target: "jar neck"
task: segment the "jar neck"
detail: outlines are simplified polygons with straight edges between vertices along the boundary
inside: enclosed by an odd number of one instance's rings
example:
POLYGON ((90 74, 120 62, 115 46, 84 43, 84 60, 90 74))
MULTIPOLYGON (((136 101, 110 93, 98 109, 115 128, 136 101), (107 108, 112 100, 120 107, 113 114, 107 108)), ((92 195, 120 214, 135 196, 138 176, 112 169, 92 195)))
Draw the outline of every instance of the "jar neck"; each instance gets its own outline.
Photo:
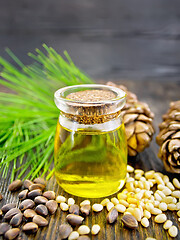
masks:
POLYGON ((120 112, 116 117, 116 118, 109 119, 108 121, 97 123, 85 124, 83 122, 75 121, 75 119, 71 117, 69 119, 68 115, 61 112, 59 118, 59 122, 62 127, 67 129, 70 131, 76 131, 80 129, 84 129, 88 131, 88 129, 91 131, 97 131, 108 132, 113 131, 119 127, 122 123, 122 117, 120 112))

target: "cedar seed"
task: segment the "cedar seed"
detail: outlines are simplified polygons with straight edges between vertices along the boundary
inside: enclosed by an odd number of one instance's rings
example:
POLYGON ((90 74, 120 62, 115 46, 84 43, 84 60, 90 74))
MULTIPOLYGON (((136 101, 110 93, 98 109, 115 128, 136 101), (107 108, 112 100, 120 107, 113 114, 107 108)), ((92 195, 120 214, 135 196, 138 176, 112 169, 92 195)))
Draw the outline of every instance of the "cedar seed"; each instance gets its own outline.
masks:
POLYGON ((4 222, 0 224, 0 235, 2 235, 6 233, 10 228, 10 226, 6 223, 4 222))
POLYGON ((18 179, 18 180, 13 181, 8 187, 8 190, 11 191, 15 191, 21 188, 22 184, 22 181, 18 179))
POLYGON ((70 206, 69 209, 69 213, 72 214, 79 215, 79 206, 76 204, 74 204, 70 206))
POLYGON ((29 189, 30 185, 34 184, 33 183, 33 182, 27 179, 26 179, 23 184, 23 185, 25 189, 29 189))
POLYGON ((45 186, 46 186, 46 181, 42 178, 36 178, 36 180, 35 178, 33 182, 36 184, 41 184, 45 186))
POLYGON ((24 212, 24 217, 28 219, 28 218, 32 218, 36 215, 38 214, 33 210, 31 209, 26 209, 24 212))
POLYGON ((14 203, 11 203, 4 205, 1 209, 3 212, 4 213, 8 212, 9 210, 16 207, 16 204, 14 203))
POLYGON ((31 210, 35 205, 35 203, 30 199, 26 199, 22 201, 19 207, 20 210, 23 211, 30 208, 31 210))
POLYGON ((20 225, 22 221, 23 217, 23 214, 21 213, 19 213, 15 215, 11 218, 10 225, 13 225, 11 226, 16 227, 20 225))
POLYGON ((45 204, 49 201, 48 200, 46 197, 42 196, 37 196, 36 198, 35 196, 34 202, 37 204, 45 204))
POLYGON ((28 189, 24 189, 26 190, 21 191, 18 195, 19 200, 23 200, 26 199, 26 198, 28 194, 28 189))
POLYGON ((89 205, 83 205, 80 209, 82 214, 86 216, 88 216, 90 212, 91 208, 91 206, 89 205))
POLYGON ((54 200, 48 200, 50 201, 46 202, 46 206, 50 214, 54 214, 56 212, 58 205, 56 201, 54 200))
POLYGON ((43 196, 50 200, 54 200, 55 198, 55 192, 53 191, 47 191, 43 193, 43 196))
POLYGON ((36 189, 31 191, 28 193, 28 198, 34 199, 35 197, 40 196, 42 195, 42 191, 40 189, 36 189))
POLYGON ((117 220, 118 214, 118 210, 117 212, 116 208, 112 208, 109 212, 106 218, 107 220, 110 224, 113 223, 117 220))
POLYGON ((11 209, 7 212, 6 213, 4 217, 5 220, 9 220, 15 215, 21 213, 21 211, 17 208, 13 208, 11 209))
POLYGON ((44 227, 48 225, 48 221, 43 217, 39 215, 36 215, 34 216, 32 221, 38 225, 40 227, 44 227))
POLYGON ((131 215, 131 214, 127 214, 122 217, 122 221, 126 227, 133 229, 134 229, 138 227, 138 223, 134 216, 131 215))
POLYGON ((18 228, 11 228, 13 229, 9 229, 5 234, 5 238, 9 239, 10 240, 14 239, 19 235, 20 231, 20 229, 18 228))
POLYGON ((41 204, 39 205, 35 208, 35 211, 39 214, 43 216, 47 216, 48 214, 48 210, 46 206, 41 204))
POLYGON ((44 190, 45 189, 45 185, 38 183, 37 184, 33 184, 29 186, 29 191, 31 191, 37 189, 44 190))
POLYGON ((38 225, 35 223, 33 222, 29 222, 27 223, 23 226, 22 230, 29 234, 34 233, 36 233, 38 229, 38 225))
POLYGON ((68 238, 68 237, 73 230, 71 226, 68 224, 61 224, 59 227, 59 231, 60 239, 64 239, 68 238))
POLYGON ((66 218, 69 223, 74 226, 79 225, 81 224, 84 219, 84 218, 78 215, 73 214, 69 214, 69 216, 68 214, 66 218))

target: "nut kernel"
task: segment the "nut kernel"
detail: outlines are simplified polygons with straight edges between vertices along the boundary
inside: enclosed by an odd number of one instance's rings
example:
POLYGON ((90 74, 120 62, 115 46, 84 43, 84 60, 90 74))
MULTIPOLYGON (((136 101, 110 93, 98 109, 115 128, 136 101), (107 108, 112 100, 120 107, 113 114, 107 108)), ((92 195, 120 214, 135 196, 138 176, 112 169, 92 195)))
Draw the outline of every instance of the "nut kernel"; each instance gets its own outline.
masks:
POLYGON ((58 203, 66 202, 66 198, 64 196, 60 195, 56 197, 57 204, 58 203))
POLYGON ((102 200, 100 204, 104 206, 106 206, 108 202, 109 202, 111 201, 107 198, 106 198, 102 200))
POLYGON ((97 224, 96 224, 92 226, 91 233, 93 235, 97 235, 98 234, 100 230, 100 226, 97 224))
POLYGON ((114 207, 114 205, 112 202, 108 202, 106 206, 108 212, 109 211, 114 207))
POLYGON ((60 205, 61 210, 64 211, 68 211, 69 210, 69 206, 64 202, 61 202, 60 205))
POLYGON ((90 228, 89 227, 85 225, 81 225, 77 230, 77 231, 80 235, 84 235, 89 234, 90 230, 90 228))
POLYGON ((171 220, 167 220, 164 224, 163 227, 166 231, 167 230, 172 226, 173 222, 171 220))
POLYGON ((116 204, 118 205, 115 205, 116 210, 121 213, 124 213, 126 211, 126 207, 125 206, 121 204, 116 204))
POLYGON ((81 206, 86 205, 90 205, 90 201, 89 200, 85 200, 81 202, 80 205, 81 206))
POLYGON ((92 210, 96 212, 99 212, 103 210, 103 205, 99 204, 93 204, 92 206, 92 210))
POLYGON ((173 181, 174 186, 178 189, 180 189, 180 183, 178 179, 176 178, 174 178, 173 181))
POLYGON ((172 237, 176 237, 178 235, 178 231, 177 227, 173 225, 174 226, 171 226, 168 230, 169 235, 172 237))
POLYGON ((155 217, 154 221, 157 223, 164 223, 167 219, 166 215, 164 214, 159 214, 155 217))
POLYGON ((149 226, 149 220, 145 217, 144 216, 141 220, 141 222, 142 226, 147 227, 149 226))
POLYGON ((75 200, 72 198, 68 198, 68 205, 70 206, 75 204, 75 200))

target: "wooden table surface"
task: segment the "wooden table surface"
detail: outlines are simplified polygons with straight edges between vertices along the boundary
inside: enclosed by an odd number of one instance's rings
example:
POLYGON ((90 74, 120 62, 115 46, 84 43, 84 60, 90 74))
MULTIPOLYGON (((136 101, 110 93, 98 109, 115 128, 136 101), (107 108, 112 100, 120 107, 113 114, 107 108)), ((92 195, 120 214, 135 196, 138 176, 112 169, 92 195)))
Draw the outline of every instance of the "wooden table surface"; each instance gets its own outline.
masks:
MULTIPOLYGON (((170 101, 178 100, 180 97, 180 82, 176 81, 148 81, 116 80, 117 83, 125 84, 130 90, 137 94, 139 99, 148 103, 150 107, 155 114, 154 124, 156 131, 156 135, 158 132, 158 125, 161 121, 161 115, 167 111, 170 101)), ((107 224, 106 219, 107 211, 105 210, 99 213, 92 212, 85 220, 84 223, 90 227, 97 222, 101 226, 101 230, 99 234, 91 239, 97 240, 101 240, 105 239, 110 240, 128 239, 139 240, 143 240, 147 237, 153 237, 157 239, 172 239, 162 227, 162 224, 154 224, 154 216, 150 221, 150 225, 148 228, 144 228, 139 224, 138 230, 129 230, 123 227, 121 220, 122 214, 119 214, 117 222, 113 225, 107 224)), ((152 141, 150 147, 136 157, 129 159, 129 163, 136 168, 140 168, 144 170, 148 170, 153 169, 165 173, 172 179, 172 177, 180 177, 174 174, 169 174, 165 172, 162 162, 157 156, 158 150, 158 146, 155 141, 155 136, 152 141)), ((65 222, 66 212, 62 212, 59 207, 57 213, 50 217, 48 215, 49 226, 39 230, 36 235, 30 235, 28 236, 22 233, 18 239, 52 240, 59 239, 57 228, 61 223, 65 222)), ((0 203, 0 207, 6 203, 14 202, 18 202, 17 193, 12 194, 6 190, 10 182, 9 180, 10 172, 8 176, 5 180, 0 177, 0 192, 2 192, 4 199, 0 203)), ((66 193, 58 186, 54 177, 52 177, 47 185, 47 189, 54 190, 57 194, 61 194, 67 197, 71 197, 73 196, 66 193)), ((177 214, 174 212, 167 212, 167 217, 172 220, 174 224, 180 229, 180 224, 177 219, 177 214)), ((74 196, 76 203, 80 203, 84 199, 74 196)), ((92 203, 101 201, 103 199, 91 199, 92 203)), ((105 83, 102 79, 96 82, 105 83)), ((180 232, 176 238, 176 239, 180 239, 180 232)))

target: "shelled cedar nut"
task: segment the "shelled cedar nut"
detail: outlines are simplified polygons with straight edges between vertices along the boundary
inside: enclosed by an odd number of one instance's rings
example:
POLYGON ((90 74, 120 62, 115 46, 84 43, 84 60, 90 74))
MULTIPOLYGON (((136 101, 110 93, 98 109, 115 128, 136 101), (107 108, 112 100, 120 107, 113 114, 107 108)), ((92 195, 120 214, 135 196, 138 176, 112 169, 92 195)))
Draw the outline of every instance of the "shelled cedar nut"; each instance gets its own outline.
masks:
POLYGON ((74 204, 70 206, 69 209, 69 213, 72 214, 79 215, 79 206, 76 204, 74 204))
POLYGON ((43 191, 45 189, 45 185, 41 184, 40 184, 36 183, 38 184, 33 184, 29 186, 29 191, 32 191, 36 189, 39 189, 43 191))
POLYGON ((42 196, 37 196, 36 198, 35 196, 34 202, 37 204, 46 204, 48 201, 48 199, 42 196))
POLYGON ((23 183, 22 182, 22 181, 18 179, 18 180, 13 181, 8 187, 8 190, 11 191, 15 191, 21 188, 23 183))
POLYGON ((23 214, 21 213, 19 213, 15 215, 11 218, 10 223, 11 226, 16 227, 20 225, 22 221, 23 217, 23 214))
POLYGON ((73 226, 80 225, 84 219, 84 218, 78 215, 72 214, 70 214, 66 216, 67 221, 73 226))
POLYGON ((106 218, 107 220, 110 224, 113 223, 117 220, 118 214, 118 210, 117 212, 116 208, 112 208, 109 212, 106 218))
POLYGON ((23 200, 27 198, 28 193, 28 189, 24 189, 26 190, 21 191, 18 195, 19 200, 23 200))
POLYGON ((3 215, 3 213, 1 209, 0 210, 0 219, 3 215))
POLYGON ((39 178, 34 179, 33 183, 34 182, 36 184, 41 184, 45 186, 46 186, 46 181, 42 178, 39 177, 39 178))
POLYGON ((92 235, 97 235, 98 234, 100 230, 100 226, 98 224, 94 224, 92 227, 91 232, 92 235))
POLYGON ((15 215, 21 213, 21 211, 17 208, 13 208, 11 209, 7 212, 6 213, 4 216, 4 219, 8 221, 9 220, 15 215))
POLYGON ((35 197, 40 196, 42 195, 42 191, 40 189, 36 189, 31 191, 28 193, 28 198, 34 199, 35 197))
POLYGON ((39 215, 36 215, 34 216, 32 221, 38 225, 40 227, 44 227, 48 225, 48 221, 43 217, 39 215))
POLYGON ((24 212, 24 217, 27 219, 32 218, 36 215, 38 214, 32 209, 26 209, 24 212))
POLYGON ((9 211, 11 209, 16 207, 16 204, 14 203, 11 203, 4 205, 1 209, 3 213, 5 213, 9 211))
POLYGON ((4 222, 0 224, 0 235, 4 235, 10 228, 10 225, 7 223, 4 222))
POLYGON ((55 192, 53 191, 45 191, 43 194, 43 196, 50 200, 54 200, 56 196, 55 197, 55 192))
POLYGON ((36 213, 37 213, 43 216, 47 216, 48 214, 48 210, 46 206, 41 204, 39 205, 35 208, 36 213))
POLYGON ((81 225, 77 230, 77 231, 79 234, 80 235, 85 235, 90 233, 90 228, 86 225, 81 225))
POLYGON ((38 225, 36 223, 32 222, 29 222, 25 224, 22 229, 23 231, 29 234, 34 233, 36 233, 38 229, 38 225))
POLYGON ((86 216, 88 216, 90 212, 91 208, 92 207, 88 204, 89 205, 83 205, 80 209, 81 213, 86 216))
POLYGON ((57 202, 54 200, 48 200, 50 201, 46 202, 46 206, 50 214, 54 214, 57 210, 58 206, 57 202))
POLYGON ((59 233, 60 239, 64 239, 68 238, 68 237, 73 230, 72 227, 68 224, 61 224, 59 227, 59 233))
POLYGON ((69 236, 68 239, 69 240, 74 240, 78 238, 79 237, 79 233, 76 231, 72 231, 69 236))
POLYGON ((18 228, 11 228, 13 229, 9 229, 5 234, 5 238, 10 240, 14 239, 19 235, 20 231, 20 229, 18 228))
POLYGON ((34 184, 33 183, 33 182, 27 179, 26 179, 23 184, 23 185, 25 189, 29 189, 30 185, 34 184))
POLYGON ((80 236, 76 239, 79 240, 90 240, 90 238, 88 236, 84 235, 80 236))
POLYGON ((0 200, 4 199, 3 198, 3 196, 0 192, 0 200))
POLYGON ((123 216, 122 219, 121 219, 125 226, 129 228, 134 229, 138 227, 138 223, 135 217, 130 214, 127 214, 123 216))
POLYGON ((27 209, 32 209, 35 205, 34 201, 33 201, 30 199, 27 199, 23 200, 19 206, 19 208, 22 212, 23 211, 27 209))

